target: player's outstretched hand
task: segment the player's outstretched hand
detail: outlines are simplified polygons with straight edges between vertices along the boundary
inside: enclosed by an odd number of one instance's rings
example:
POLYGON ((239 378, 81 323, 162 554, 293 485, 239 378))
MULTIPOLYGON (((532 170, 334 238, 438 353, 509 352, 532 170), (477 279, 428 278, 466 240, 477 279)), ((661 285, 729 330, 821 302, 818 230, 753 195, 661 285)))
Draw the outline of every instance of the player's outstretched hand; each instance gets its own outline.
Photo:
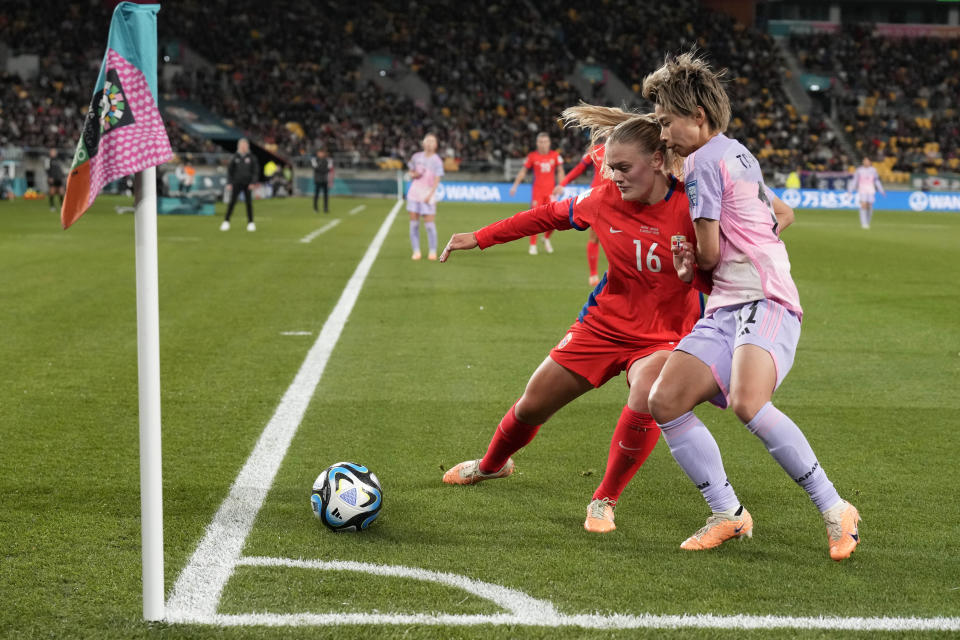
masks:
POLYGON ((696 261, 692 243, 688 242, 681 242, 678 248, 673 249, 673 259, 674 267, 680 279, 684 282, 688 283, 692 282, 696 268, 696 261))
POLYGON ((562 185, 557 185, 553 190, 552 195, 559 199, 564 193, 565 189, 562 185))
POLYGON ((468 250, 478 247, 478 242, 474 233, 461 233, 453 234, 450 240, 439 257, 439 262, 446 262, 451 252, 457 250, 468 250))

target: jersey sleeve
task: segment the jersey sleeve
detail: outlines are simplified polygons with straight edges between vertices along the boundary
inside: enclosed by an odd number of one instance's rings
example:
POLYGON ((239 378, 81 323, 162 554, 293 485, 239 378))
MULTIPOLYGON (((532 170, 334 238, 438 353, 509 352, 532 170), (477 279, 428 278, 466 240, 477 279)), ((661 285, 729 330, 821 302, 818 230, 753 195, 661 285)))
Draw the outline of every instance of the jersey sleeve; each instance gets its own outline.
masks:
POLYGON ((719 220, 720 216, 723 191, 723 185, 717 160, 709 157, 697 158, 695 153, 687 157, 684 167, 685 186, 689 204, 691 219, 695 220, 703 218, 713 220, 719 220))
POLYGON ((435 169, 434 173, 438 178, 444 176, 444 171, 443 162, 438 156, 434 156, 435 160, 434 165, 435 165, 435 169))
POLYGON ((551 230, 565 230, 573 228, 570 211, 572 199, 568 201, 553 202, 525 211, 487 226, 475 232, 479 247, 483 249, 493 245, 505 243, 525 237, 551 230))
POLYGON ((528 169, 532 169, 534 165, 533 154, 531 153, 532 154, 528 154, 526 158, 523 166, 528 169))
POLYGON ((587 153, 565 176, 559 185, 566 186, 571 182, 582 174, 587 168, 593 164, 592 157, 587 153))

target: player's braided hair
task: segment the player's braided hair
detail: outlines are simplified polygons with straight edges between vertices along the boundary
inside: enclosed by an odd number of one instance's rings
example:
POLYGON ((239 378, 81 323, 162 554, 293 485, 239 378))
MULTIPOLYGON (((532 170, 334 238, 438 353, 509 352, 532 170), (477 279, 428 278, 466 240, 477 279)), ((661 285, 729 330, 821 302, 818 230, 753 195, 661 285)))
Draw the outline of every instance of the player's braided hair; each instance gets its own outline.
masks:
POLYGON ((582 102, 577 106, 565 109, 560 115, 565 127, 577 127, 588 129, 591 134, 591 142, 594 147, 602 142, 611 143, 631 143, 639 145, 644 152, 651 154, 657 151, 666 153, 666 147, 660 139, 660 127, 653 115, 628 111, 618 108, 593 105, 582 102))
POLYGON ((697 114, 697 108, 702 107, 712 132, 724 132, 728 127, 731 117, 731 107, 729 98, 723 86, 723 80, 728 70, 714 71, 707 61, 694 50, 677 56, 667 56, 662 66, 644 78, 642 85, 642 95, 661 107, 664 111, 685 116, 693 116, 697 114))

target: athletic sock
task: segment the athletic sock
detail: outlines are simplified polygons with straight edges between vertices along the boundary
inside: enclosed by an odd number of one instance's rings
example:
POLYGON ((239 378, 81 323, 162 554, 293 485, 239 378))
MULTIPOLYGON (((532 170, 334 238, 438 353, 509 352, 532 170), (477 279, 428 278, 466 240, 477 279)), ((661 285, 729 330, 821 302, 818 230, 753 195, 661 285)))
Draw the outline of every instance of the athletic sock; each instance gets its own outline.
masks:
POLYGON ((429 251, 436 252, 437 248, 437 231, 436 227, 435 222, 426 222, 425 225, 427 234, 429 251))
POLYGON ((553 230, 552 229, 545 231, 544 234, 543 233, 545 239, 549 239, 553 234, 553 230))
POLYGON ((414 252, 420 252, 420 244, 419 231, 420 225, 419 220, 409 220, 409 230, 411 246, 414 252))
POLYGON ((623 490, 639 469, 656 445, 661 431, 650 414, 637 412, 625 405, 618 421, 611 441, 605 474, 600 485, 593 495, 593 499, 607 499, 615 505, 623 490))
POLYGON ((541 425, 532 425, 519 421, 515 414, 516 402, 505 415, 499 424, 484 456, 479 465, 479 471, 486 473, 493 473, 500 470, 504 466, 511 455, 525 446, 533 439, 539 430, 541 425))
POLYGON ((803 433, 792 420, 768 401, 745 427, 760 439, 777 462, 808 494, 821 513, 841 499, 832 483, 827 477, 803 433))
POLYGON ((599 243, 588 241, 586 247, 587 257, 588 261, 589 275, 592 277, 598 276, 599 248, 599 243))
POLYGON ((727 479, 719 449, 711 433, 691 411, 669 422, 660 425, 665 439, 674 458, 701 493, 713 512, 722 512, 739 506, 739 500, 727 479))
POLYGON ((537 237, 538 239, 537 233, 533 235, 529 236, 529 241, 530 245, 535 246, 537 243, 537 237))

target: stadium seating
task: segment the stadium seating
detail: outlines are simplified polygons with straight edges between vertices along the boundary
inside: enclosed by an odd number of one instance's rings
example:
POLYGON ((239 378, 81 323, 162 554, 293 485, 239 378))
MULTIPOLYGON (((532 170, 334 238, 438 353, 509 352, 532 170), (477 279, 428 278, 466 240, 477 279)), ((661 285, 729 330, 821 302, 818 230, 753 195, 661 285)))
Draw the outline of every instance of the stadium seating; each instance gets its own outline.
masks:
MULTIPOLYGON (((500 167, 505 159, 523 157, 532 147, 537 130, 547 130, 569 160, 587 145, 582 133, 560 130, 555 117, 566 107, 596 97, 582 94, 567 81, 578 60, 608 68, 637 93, 644 75, 661 63, 664 53, 698 47, 719 67, 728 68, 728 87, 734 106, 730 134, 743 140, 763 161, 766 171, 785 173, 797 167, 809 170, 844 170, 858 159, 848 158, 819 111, 800 116, 782 88, 788 72, 771 37, 704 9, 694 0, 676 0, 668 5, 611 0, 598 10, 574 9, 559 0, 451 4, 434 0, 412 3, 306 3, 281 0, 266 7, 251 0, 213 0, 167 7, 159 15, 160 39, 184 44, 209 63, 161 82, 164 95, 196 101, 256 139, 261 145, 290 157, 309 156, 318 145, 328 146, 349 164, 392 167, 415 151, 427 130, 439 133, 442 154, 450 167, 500 167), (382 89, 359 72, 365 56, 372 55, 417 75, 429 89, 429 99, 418 100, 382 89)), ((960 138, 954 106, 960 97, 956 41, 945 49, 942 40, 894 40, 874 37, 867 27, 853 26, 833 35, 792 36, 791 46, 807 71, 838 77, 840 85, 838 119, 858 151, 882 157, 877 166, 885 180, 903 180, 912 171, 957 168, 960 138)), ((21 4, 0 20, 0 41, 12 46, 12 53, 40 54, 40 75, 30 80, 0 75, 0 143, 37 148, 73 146, 89 96, 92 60, 100 60, 91 43, 102 43, 110 17, 98 2, 83 9, 49 0, 21 4), (62 14, 60 23, 45 18, 62 14)), ((212 142, 195 139, 174 123, 168 123, 172 142, 178 153, 211 153, 219 150, 212 142)), ((630 108, 649 109, 638 96, 630 108)))

